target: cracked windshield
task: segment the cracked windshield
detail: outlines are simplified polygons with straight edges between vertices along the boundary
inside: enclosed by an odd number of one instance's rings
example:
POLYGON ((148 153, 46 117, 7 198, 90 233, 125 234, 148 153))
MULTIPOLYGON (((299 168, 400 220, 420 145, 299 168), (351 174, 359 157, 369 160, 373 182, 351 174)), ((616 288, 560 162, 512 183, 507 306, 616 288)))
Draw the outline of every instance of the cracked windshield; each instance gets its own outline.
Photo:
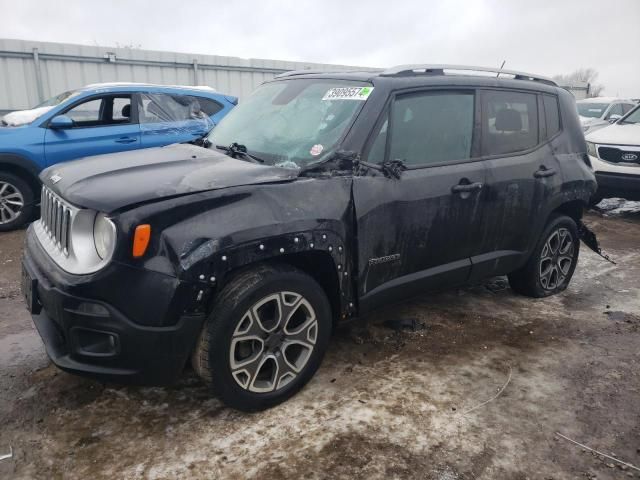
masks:
POLYGON ((256 156, 269 164, 286 168, 300 168, 328 157, 347 130, 373 90, 371 86, 363 82, 312 79, 293 79, 265 84, 257 89, 254 93, 236 108, 213 130, 208 139, 214 147, 226 147, 235 143, 246 147, 248 153, 256 156))

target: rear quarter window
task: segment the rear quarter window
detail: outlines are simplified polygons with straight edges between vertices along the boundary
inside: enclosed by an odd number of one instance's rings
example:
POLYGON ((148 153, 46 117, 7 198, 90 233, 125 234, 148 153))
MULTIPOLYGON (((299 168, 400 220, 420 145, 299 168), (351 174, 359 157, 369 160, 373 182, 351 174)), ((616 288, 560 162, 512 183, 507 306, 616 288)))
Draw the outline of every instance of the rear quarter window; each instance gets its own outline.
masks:
POLYGON ((212 116, 219 112, 224 107, 219 103, 210 99, 201 97, 197 97, 201 108, 204 113, 209 116, 212 116))
POLYGON ((559 107, 557 97, 550 95, 543 95, 543 102, 545 113, 546 128, 547 134, 547 138, 551 138, 560 131, 561 127, 560 124, 559 107))

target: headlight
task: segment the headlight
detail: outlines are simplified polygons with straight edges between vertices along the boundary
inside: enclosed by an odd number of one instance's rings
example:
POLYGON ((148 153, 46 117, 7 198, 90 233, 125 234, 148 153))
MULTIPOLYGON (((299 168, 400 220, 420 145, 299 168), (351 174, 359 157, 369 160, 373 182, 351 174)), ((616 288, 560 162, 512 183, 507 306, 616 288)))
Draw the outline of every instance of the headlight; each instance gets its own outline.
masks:
POLYGON ((116 229, 114 224, 104 213, 98 213, 95 218, 93 232, 95 248, 98 255, 103 260, 110 257, 115 249, 116 239, 116 229))
POLYGON ((597 149, 595 144, 591 142, 587 142, 587 153, 591 156, 598 158, 597 149))

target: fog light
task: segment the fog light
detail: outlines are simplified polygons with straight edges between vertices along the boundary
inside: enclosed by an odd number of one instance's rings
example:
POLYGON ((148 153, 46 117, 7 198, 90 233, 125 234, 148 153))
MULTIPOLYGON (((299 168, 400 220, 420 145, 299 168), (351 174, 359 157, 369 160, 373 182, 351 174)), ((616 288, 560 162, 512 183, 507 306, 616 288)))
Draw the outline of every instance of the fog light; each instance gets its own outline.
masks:
POLYGON ((88 356, 101 357, 114 356, 118 354, 119 350, 119 343, 117 335, 112 333, 82 328, 72 328, 73 343, 78 354, 88 356))

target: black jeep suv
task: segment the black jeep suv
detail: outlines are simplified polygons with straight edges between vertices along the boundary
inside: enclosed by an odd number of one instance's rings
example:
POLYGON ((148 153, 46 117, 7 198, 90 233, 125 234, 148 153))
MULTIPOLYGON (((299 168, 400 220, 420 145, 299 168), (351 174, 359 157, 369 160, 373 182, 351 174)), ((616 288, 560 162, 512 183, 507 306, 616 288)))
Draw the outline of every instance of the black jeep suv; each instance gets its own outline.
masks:
POLYGON ((258 410, 277 404, 297 392, 318 369, 334 326, 376 308, 427 291, 477 282, 488 276, 507 274, 514 291, 536 298, 565 290, 577 264, 582 210, 596 189, 572 95, 545 78, 516 72, 487 73, 483 68, 413 65, 383 71, 338 73, 290 72, 265 83, 233 110, 208 136, 194 143, 88 158, 43 171, 42 218, 29 227, 24 258, 23 290, 28 306, 53 362, 64 370, 118 382, 160 384, 175 380, 190 359, 196 371, 228 405, 244 410, 258 410))

